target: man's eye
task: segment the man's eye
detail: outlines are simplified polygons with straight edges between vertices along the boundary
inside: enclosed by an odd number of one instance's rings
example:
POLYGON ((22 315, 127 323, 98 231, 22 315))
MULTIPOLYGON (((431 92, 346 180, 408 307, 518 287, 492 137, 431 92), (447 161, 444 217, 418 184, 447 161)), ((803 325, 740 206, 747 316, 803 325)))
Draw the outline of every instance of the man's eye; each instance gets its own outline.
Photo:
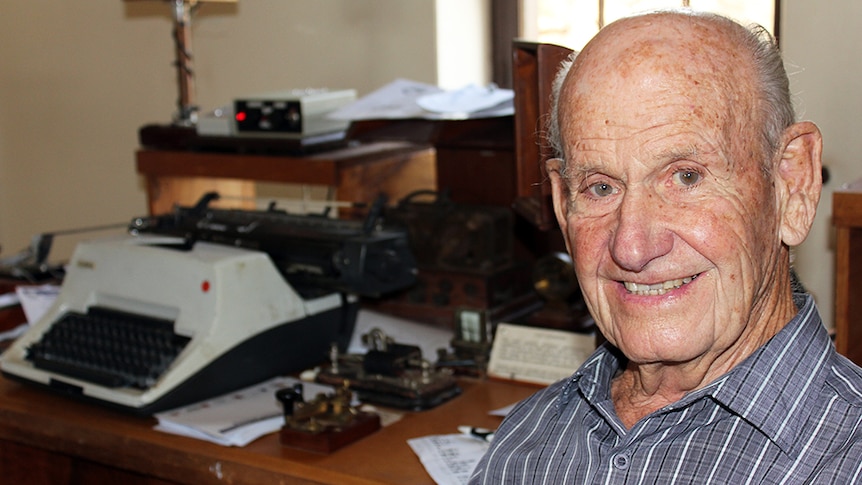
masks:
POLYGON ((598 197, 606 197, 614 193, 614 189, 610 184, 601 182, 592 185, 588 188, 589 192, 594 195, 598 197))
POLYGON ((676 182, 683 186, 692 186, 697 184, 702 178, 701 174, 696 171, 690 170, 682 170, 674 173, 674 178, 676 182))

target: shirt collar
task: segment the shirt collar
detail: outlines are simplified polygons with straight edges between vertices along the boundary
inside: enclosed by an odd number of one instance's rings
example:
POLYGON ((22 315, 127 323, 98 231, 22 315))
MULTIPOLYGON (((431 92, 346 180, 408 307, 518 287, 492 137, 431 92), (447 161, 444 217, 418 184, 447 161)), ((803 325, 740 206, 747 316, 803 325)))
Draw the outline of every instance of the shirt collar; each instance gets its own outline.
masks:
POLYGON ((606 342, 600 346, 564 384, 561 392, 559 406, 564 407, 568 404, 572 392, 579 390, 587 401, 594 402, 610 399, 610 384, 613 378, 621 369, 625 358, 618 349, 606 342))
POLYGON ((799 294, 794 297, 799 311, 793 319, 762 347, 718 381, 707 387, 704 391, 759 429, 787 453, 799 444, 799 431, 815 407, 814 403, 826 379, 827 363, 832 345, 811 296, 799 294))
MULTIPOLYGON (((800 312, 768 342, 729 372, 709 385, 686 396, 670 407, 685 406, 706 396, 710 396, 752 424, 788 453, 797 443, 798 430, 805 424, 821 385, 825 382, 826 362, 832 344, 819 316, 812 297, 806 294, 796 294, 795 302, 800 312)), ((571 393, 579 390, 587 401, 594 403, 610 399, 610 383, 626 360, 617 348, 605 343, 564 383, 558 405, 565 408, 571 397, 571 393)))

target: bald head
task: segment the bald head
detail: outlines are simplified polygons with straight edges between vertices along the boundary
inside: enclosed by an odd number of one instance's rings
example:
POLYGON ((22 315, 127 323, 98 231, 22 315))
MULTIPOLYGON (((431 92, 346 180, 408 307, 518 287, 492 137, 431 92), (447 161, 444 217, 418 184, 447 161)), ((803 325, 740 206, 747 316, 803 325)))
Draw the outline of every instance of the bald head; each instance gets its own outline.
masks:
MULTIPOLYGON (((741 130, 754 138, 763 157, 776 151, 782 131, 794 121, 787 79, 779 53, 772 38, 762 29, 750 30, 726 18, 711 14, 684 12, 658 12, 623 19, 608 25, 578 54, 565 63, 558 76, 549 131, 550 144, 561 158, 566 158, 562 127, 570 127, 586 118, 603 115, 580 103, 610 96, 618 99, 622 88, 640 87, 641 97, 618 100, 621 109, 636 110, 647 116, 653 106, 668 103, 689 103, 694 117, 703 116, 703 106, 728 113, 746 114, 725 119, 727 135, 735 137, 741 130), (752 126, 761 129, 752 133, 752 126)), ((614 119, 601 120, 611 125, 614 119)))

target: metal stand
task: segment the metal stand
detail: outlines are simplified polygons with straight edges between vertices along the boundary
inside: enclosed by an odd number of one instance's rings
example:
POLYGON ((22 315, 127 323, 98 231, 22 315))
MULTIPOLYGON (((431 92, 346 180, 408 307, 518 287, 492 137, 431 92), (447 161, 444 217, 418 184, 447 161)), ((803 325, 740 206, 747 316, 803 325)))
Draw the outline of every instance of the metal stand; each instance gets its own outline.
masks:
POLYGON ((192 66, 191 35, 191 19, 193 11, 197 8, 197 0, 172 0, 174 12, 174 29, 173 33, 175 48, 177 76, 179 92, 179 97, 177 101, 178 111, 174 117, 173 124, 181 126, 196 126, 198 115, 198 108, 195 103, 195 96, 194 73, 192 66))
POLYGON ((208 2, 213 3, 237 3, 238 0, 164 0, 172 5, 174 22, 173 37, 175 48, 175 65, 177 72, 179 95, 177 102, 178 110, 174 115, 172 124, 176 126, 194 127, 198 120, 198 107, 195 98, 194 71, 192 67, 191 28, 191 20, 193 15, 200 3, 208 2))

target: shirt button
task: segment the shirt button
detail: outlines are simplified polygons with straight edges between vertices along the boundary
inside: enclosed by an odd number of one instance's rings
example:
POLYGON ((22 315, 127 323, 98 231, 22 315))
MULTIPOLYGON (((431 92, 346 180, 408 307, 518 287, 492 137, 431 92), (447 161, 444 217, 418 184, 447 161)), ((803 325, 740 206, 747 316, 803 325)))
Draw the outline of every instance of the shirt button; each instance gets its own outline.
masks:
POLYGON ((613 456, 612 461, 613 466, 618 469, 624 470, 628 468, 630 463, 629 457, 625 454, 621 453, 613 456))

